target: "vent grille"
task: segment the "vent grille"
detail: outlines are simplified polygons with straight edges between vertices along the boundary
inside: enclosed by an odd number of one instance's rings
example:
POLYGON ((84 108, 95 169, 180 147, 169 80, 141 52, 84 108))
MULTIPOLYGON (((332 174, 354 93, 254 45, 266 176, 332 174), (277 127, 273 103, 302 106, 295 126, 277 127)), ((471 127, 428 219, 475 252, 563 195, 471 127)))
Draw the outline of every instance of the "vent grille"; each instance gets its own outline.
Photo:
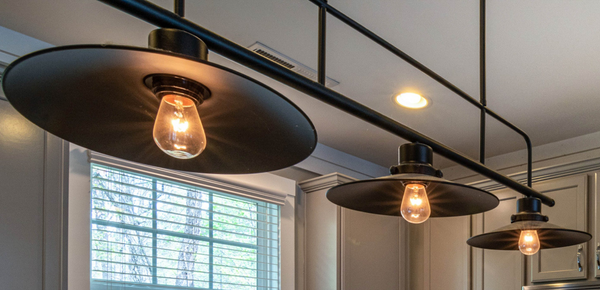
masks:
MULTIPOLYGON (((297 73, 315 81, 317 81, 317 72, 313 69, 291 58, 286 56, 267 46, 259 42, 255 42, 254 44, 248 47, 252 51, 280 65, 297 73)), ((339 85, 339 82, 327 76, 325 86, 330 88, 339 85)))

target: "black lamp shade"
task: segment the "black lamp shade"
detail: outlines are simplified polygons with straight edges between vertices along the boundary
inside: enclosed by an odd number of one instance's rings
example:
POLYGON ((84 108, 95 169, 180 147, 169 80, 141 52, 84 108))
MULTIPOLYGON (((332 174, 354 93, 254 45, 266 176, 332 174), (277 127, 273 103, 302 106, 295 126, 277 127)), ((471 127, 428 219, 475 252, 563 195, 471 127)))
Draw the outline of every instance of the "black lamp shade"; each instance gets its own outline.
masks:
POLYGON ((327 193, 327 198, 333 203, 346 208, 369 213, 396 216, 401 216, 400 209, 405 188, 404 183, 412 181, 428 184, 426 189, 431 208, 431 217, 446 217, 476 214, 490 210, 498 206, 499 201, 496 196, 486 191, 440 178, 422 174, 404 173, 374 179, 347 183, 333 187, 327 193))
POLYGON ((251 173, 271 171, 294 165, 309 156, 315 148, 317 138, 314 126, 303 112, 285 97, 260 82, 224 67, 182 55, 154 49, 120 46, 98 45, 79 45, 51 48, 33 53, 18 59, 6 69, 3 79, 3 89, 10 103, 24 116, 32 122, 47 131, 68 141, 95 151, 136 162, 177 170, 208 173, 251 173), (197 107, 207 136, 207 147, 199 157, 186 160, 172 158, 161 151, 154 142, 152 132, 160 101, 143 82, 147 76, 157 74, 172 75, 190 79, 208 87, 212 96, 197 107))
POLYGON ((536 230, 540 241, 540 249, 545 249, 562 247, 574 245, 589 241, 592 237, 589 233, 581 231, 568 229, 546 222, 540 221, 519 221, 490 232, 475 236, 468 239, 467 244, 474 247, 487 249, 502 250, 519 250, 518 245, 518 241, 522 230, 536 230))

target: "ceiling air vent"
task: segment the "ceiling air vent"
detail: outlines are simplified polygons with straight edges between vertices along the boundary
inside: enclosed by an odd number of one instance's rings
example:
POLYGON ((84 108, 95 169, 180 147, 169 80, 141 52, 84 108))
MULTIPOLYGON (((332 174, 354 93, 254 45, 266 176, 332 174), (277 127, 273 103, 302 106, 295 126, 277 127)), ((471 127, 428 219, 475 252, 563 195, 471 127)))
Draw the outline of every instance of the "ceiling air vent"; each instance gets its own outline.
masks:
MULTIPOLYGON (((252 51, 276 63, 297 73, 315 81, 317 81, 317 72, 313 69, 291 58, 286 56, 267 46, 259 42, 255 42, 254 44, 248 47, 252 51)), ((330 88, 339 85, 339 82, 331 78, 327 77, 325 86, 330 88)))

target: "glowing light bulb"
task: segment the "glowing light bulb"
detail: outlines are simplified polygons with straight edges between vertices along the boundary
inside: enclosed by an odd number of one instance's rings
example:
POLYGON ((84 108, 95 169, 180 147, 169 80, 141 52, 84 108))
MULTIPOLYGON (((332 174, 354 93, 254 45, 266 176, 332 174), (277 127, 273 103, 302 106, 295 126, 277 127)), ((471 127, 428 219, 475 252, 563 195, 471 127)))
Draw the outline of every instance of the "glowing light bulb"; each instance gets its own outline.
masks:
POLYGON ((195 103, 192 99, 180 95, 170 94, 162 98, 154 126, 153 135, 155 142, 162 151, 175 158, 182 159, 189 159, 198 156, 206 147, 206 136, 195 103))
POLYGON ((405 189, 401 205, 401 214, 405 220, 411 223, 416 224, 423 223, 430 217, 431 211, 429 202, 426 191, 425 186, 421 184, 406 184, 405 189))
POLYGON ((538 252, 540 248, 540 244, 537 232, 536 230, 522 230, 520 236, 518 243, 519 249, 523 254, 528 255, 532 255, 538 252))

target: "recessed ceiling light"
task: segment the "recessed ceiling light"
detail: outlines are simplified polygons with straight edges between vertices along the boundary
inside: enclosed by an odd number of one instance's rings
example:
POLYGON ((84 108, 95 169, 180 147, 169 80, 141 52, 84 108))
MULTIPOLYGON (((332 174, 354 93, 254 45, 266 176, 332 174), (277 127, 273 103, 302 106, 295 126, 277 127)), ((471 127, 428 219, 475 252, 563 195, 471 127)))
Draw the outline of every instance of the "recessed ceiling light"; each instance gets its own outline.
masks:
POLYGON ((414 93, 402 93, 394 97, 395 102, 401 106, 413 109, 420 109, 426 107, 429 103, 427 99, 418 94, 414 93))

